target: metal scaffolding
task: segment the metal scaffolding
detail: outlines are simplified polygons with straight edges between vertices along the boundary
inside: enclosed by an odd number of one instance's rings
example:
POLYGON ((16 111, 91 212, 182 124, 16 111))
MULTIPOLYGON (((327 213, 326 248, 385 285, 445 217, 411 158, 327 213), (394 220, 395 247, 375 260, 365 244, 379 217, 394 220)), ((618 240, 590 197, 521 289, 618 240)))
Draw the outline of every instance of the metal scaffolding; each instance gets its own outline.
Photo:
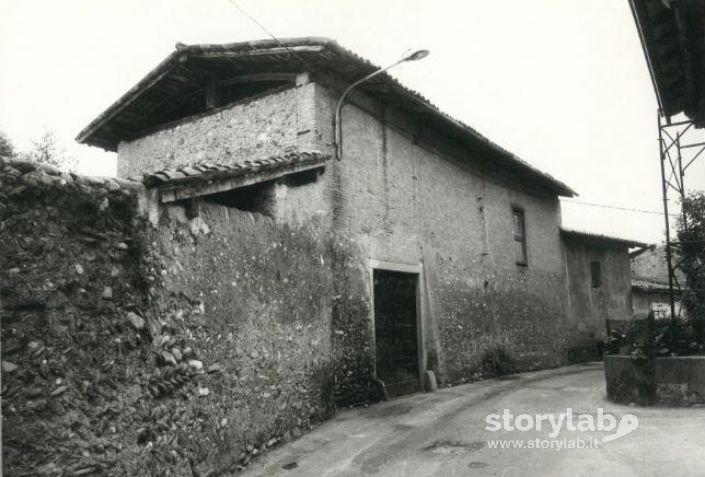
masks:
POLYGON ((686 290, 688 285, 685 280, 679 280, 677 272, 683 263, 679 253, 681 244, 672 232, 671 217, 676 216, 685 222, 685 212, 681 206, 680 214, 673 214, 669 208, 669 203, 673 204, 675 198, 681 205, 686 196, 686 187, 685 183, 686 173, 699 160, 705 163, 705 129, 698 127, 694 121, 689 119, 673 122, 672 117, 664 115, 660 110, 658 116, 660 159, 666 239, 666 257, 669 280, 671 317, 674 321, 679 318, 682 310, 682 299, 677 300, 680 306, 676 307, 677 297, 681 298, 686 290))

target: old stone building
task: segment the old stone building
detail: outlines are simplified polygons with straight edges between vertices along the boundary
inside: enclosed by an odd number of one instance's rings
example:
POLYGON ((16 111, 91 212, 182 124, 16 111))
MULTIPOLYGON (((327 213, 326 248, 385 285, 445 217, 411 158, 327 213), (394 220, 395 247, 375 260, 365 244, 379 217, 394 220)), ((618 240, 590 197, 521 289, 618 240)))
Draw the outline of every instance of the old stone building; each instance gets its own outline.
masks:
POLYGON ((632 279, 631 275, 629 249, 647 247, 644 243, 596 234, 570 230, 562 230, 561 234, 565 246, 569 296, 569 318, 581 332, 585 332, 599 341, 605 338, 606 321, 624 321, 633 319, 632 279))
MULTIPOLYGON (((125 474, 159 467, 231 470, 280 440, 288 440, 331 414, 336 406, 360 404, 439 385, 446 386, 504 373, 562 365, 593 347, 595 316, 574 315, 572 242, 562 240, 559 196, 574 196, 570 187, 535 169, 384 74, 360 85, 350 96, 335 127, 335 106, 344 88, 378 68, 328 39, 307 38, 219 45, 181 46, 80 133, 78 141, 118 152, 118 179, 82 178, 11 161, 0 162, 4 188, 1 237, 9 266, 2 269, 4 312, 12 326, 3 328, 3 348, 10 339, 17 353, 9 403, 14 441, 30 446, 33 433, 53 440, 69 426, 99 440, 125 474), (49 371, 29 343, 62 357, 49 371), (37 419, 36 398, 54 413, 44 421, 37 419), (340 155, 334 143, 336 126, 341 127, 340 155), (48 264, 45 273, 33 265, 39 256, 48 264)), ((99 465, 82 452, 87 437, 77 432, 65 442, 78 457, 61 465, 78 472, 99 465)), ((611 313, 619 314, 629 303, 620 285, 611 313)), ((628 263, 617 262, 614 270, 629 272, 628 263)), ((16 470, 26 464, 21 456, 12 461, 16 470)))
MULTIPOLYGON (((631 263, 633 308, 635 318, 646 318, 651 312, 656 319, 671 319, 669 278, 665 247, 664 245, 653 245, 630 253, 631 263)), ((685 278, 681 270, 676 270, 674 275, 677 281, 674 285, 675 290, 685 285, 685 278)), ((675 308, 679 316, 686 317, 687 313, 676 293, 675 308)))
MULTIPOLYGON (((366 380, 376 375, 393 392, 417 389, 426 370, 434 371, 441 384, 462 382, 493 371, 486 366, 502 355, 516 370, 560 364, 578 337, 568 322, 558 196, 574 194, 567 186, 521 161, 469 127, 455 121, 385 75, 361 85, 342 112, 342 156, 302 179, 270 180, 237 192, 197 192, 198 201, 268 215, 278 223, 327 231, 346 253, 327 265, 333 267, 336 303, 332 304, 332 347, 339 370, 335 379, 343 403, 351 393, 357 401, 359 389, 375 389, 366 380)), ((375 67, 327 39, 287 40, 287 49, 272 41, 225 45, 182 46, 80 134, 80 141, 118 151, 119 174, 126 177, 208 163, 227 166, 285 151, 317 151, 334 155, 333 111, 342 87, 373 71, 375 67)), ((159 186, 161 201, 180 205, 190 194, 167 198, 159 186)))

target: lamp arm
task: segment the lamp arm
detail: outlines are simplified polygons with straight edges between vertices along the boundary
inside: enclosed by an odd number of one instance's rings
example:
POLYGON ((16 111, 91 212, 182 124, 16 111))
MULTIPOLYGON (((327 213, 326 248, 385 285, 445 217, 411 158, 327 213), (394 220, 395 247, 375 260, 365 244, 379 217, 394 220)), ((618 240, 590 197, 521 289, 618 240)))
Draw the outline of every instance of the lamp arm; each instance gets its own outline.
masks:
POLYGON ((386 67, 381 68, 353 83, 345 90, 338 100, 335 111, 334 120, 334 140, 337 160, 341 160, 342 156, 342 130, 341 117, 342 109, 345 104, 345 100, 350 92, 357 86, 382 73, 407 60, 405 57, 386 67))

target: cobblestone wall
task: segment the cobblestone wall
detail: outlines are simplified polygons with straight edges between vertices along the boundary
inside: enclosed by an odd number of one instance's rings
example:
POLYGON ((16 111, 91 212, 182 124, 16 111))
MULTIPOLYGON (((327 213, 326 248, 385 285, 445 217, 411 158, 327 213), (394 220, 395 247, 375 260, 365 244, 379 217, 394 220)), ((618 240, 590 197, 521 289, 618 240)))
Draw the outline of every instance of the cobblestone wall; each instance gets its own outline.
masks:
POLYGON ((147 193, 139 182, 72 176, 49 167, 1 159, 0 166, 0 286, 2 357, 3 469, 5 475, 205 475, 239 468, 264 449, 296 437, 333 412, 333 379, 330 316, 331 302, 330 243, 314 224, 289 226, 257 214, 205 203, 199 217, 188 221, 179 206, 162 209, 158 229, 147 221, 147 193))

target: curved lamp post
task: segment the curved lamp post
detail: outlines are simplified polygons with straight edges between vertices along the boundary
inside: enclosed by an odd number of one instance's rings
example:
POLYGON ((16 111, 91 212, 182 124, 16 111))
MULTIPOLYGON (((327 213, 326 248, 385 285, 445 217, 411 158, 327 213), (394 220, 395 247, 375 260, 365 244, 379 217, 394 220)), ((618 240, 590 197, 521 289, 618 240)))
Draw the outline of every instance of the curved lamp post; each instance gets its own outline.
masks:
POLYGON ((341 115, 342 109, 345 104, 345 100, 349 94, 355 87, 388 70, 404 62, 410 61, 414 61, 422 59, 429 55, 429 50, 417 50, 407 54, 394 63, 386 67, 381 68, 353 83, 345 90, 338 100, 334 117, 334 137, 336 153, 336 158, 339 162, 342 158, 342 126, 341 115))

